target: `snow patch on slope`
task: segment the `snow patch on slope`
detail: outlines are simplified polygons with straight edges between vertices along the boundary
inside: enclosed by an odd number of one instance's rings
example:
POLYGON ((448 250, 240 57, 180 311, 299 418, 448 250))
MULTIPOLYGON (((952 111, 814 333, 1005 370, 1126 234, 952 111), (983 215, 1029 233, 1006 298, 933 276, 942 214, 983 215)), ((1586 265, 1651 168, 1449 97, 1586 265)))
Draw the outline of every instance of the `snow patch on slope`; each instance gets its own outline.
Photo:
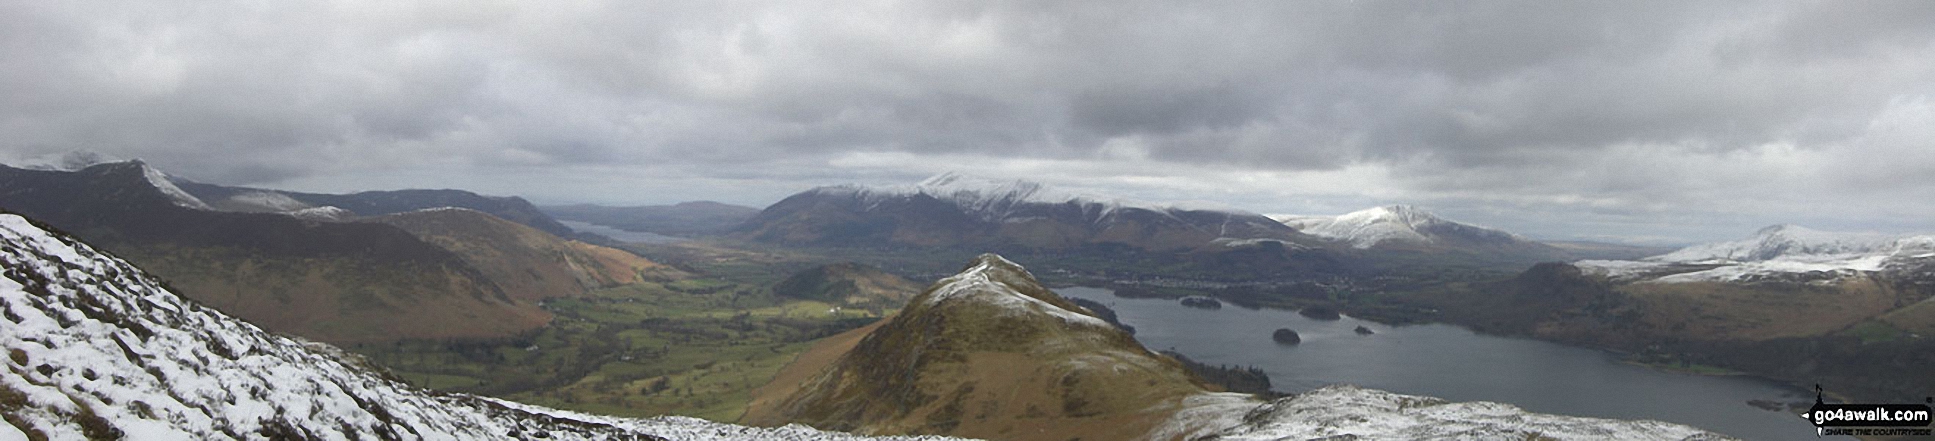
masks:
POLYGON ((309 208, 313 206, 281 193, 264 191, 251 191, 230 196, 227 201, 240 205, 258 208, 260 211, 287 212, 309 208))
POLYGON ((322 221, 340 221, 350 219, 356 215, 348 210, 333 206, 320 206, 289 211, 282 213, 290 216, 302 219, 322 221))
POLYGON ((976 265, 960 273, 937 281, 937 286, 924 302, 930 306, 956 299, 971 299, 1005 307, 1016 313, 1037 313, 1050 315, 1072 324, 1083 324, 1112 329, 1110 324, 1098 318, 1079 312, 1071 311, 1017 291, 999 279, 1012 276, 999 273, 1018 271, 1020 277, 1034 278, 1021 266, 992 253, 978 256, 976 265))
POLYGON ((252 325, 179 298, 141 270, 72 239, 49 233, 17 215, 0 214, 0 258, 6 277, 0 277, 0 351, 0 391, 20 397, 26 406, 5 408, 7 427, 60 440, 94 437, 167 440, 299 437, 320 439, 391 438, 414 439, 662 439, 731 440, 780 439, 829 440, 874 439, 792 426, 772 429, 743 427, 675 417, 632 419, 588 416, 472 396, 419 390, 378 374, 359 358, 328 346, 271 335, 252 325))
POLYGON ((166 174, 136 159, 133 163, 140 168, 147 182, 173 200, 175 204, 188 208, 204 210, 213 210, 209 205, 175 185, 166 174))

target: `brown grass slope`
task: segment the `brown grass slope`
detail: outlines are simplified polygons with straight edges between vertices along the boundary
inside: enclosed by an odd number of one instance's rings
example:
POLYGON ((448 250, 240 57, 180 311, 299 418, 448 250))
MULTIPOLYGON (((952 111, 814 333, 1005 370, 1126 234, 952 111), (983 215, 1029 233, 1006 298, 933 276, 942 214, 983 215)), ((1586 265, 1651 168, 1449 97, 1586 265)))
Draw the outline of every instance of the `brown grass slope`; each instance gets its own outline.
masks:
POLYGON ((274 331, 338 344, 413 338, 435 339, 508 336, 542 326, 549 316, 534 306, 517 302, 453 254, 392 226, 372 223, 315 222, 277 214, 217 212, 180 207, 143 177, 147 166, 138 162, 101 164, 73 172, 16 169, 0 166, 0 206, 62 229, 121 256, 170 282, 181 294, 274 331))
POLYGON ((994 439, 1129 439, 1143 436, 1178 410, 1184 397, 1206 391, 1204 384, 1173 359, 1147 351, 1129 335, 1110 326, 1039 284, 1024 268, 989 253, 978 258, 961 274, 941 280, 910 301, 904 310, 857 341, 838 358, 823 353, 800 361, 833 359, 804 380, 797 379, 797 367, 789 369, 800 386, 784 399, 757 399, 744 422, 768 426, 796 422, 823 428, 873 434, 939 434, 994 439))
POLYGON ((463 209, 431 209, 380 216, 371 220, 401 228, 423 240, 448 250, 496 284, 510 297, 522 302, 534 302, 547 298, 579 295, 591 289, 641 282, 649 278, 670 277, 677 270, 620 250, 563 239, 540 230, 478 211, 463 209))

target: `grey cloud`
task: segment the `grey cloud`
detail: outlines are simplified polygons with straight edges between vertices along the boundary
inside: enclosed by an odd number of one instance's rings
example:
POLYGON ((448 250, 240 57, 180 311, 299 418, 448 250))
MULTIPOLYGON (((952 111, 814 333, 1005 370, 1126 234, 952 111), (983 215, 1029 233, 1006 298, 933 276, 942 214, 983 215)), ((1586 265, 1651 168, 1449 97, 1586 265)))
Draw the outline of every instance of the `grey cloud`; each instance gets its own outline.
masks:
MULTIPOLYGON (((1928 2, 1412 2, 1362 1, 1183 4, 1163 2, 789 3, 436 4, 346 1, 315 4, 145 4, 14 2, 0 6, 0 146, 21 157, 82 148, 145 159, 192 178, 243 185, 412 169, 629 167, 704 171, 681 174, 751 180, 758 170, 798 183, 820 175, 871 179, 914 172, 828 168, 830 161, 856 154, 1083 162, 1101 171, 1139 160, 1176 165, 1175 170, 1322 172, 1370 164, 1395 174, 1376 191, 1452 201, 1543 201, 1537 210, 1705 209, 1747 187, 1788 192, 1791 206, 1855 188, 1896 196, 1927 194, 1927 185, 1876 176, 1913 176, 1934 162, 1923 149, 1935 135, 1876 123, 1894 117, 1910 127, 1933 117, 1904 110, 1935 92, 1935 14, 1928 2), (1838 153, 1879 159, 1841 161, 1809 171, 1805 182, 1775 185, 1753 181, 1754 173, 1797 170, 1792 158, 1832 158, 1838 153), (1689 158, 1712 171, 1657 164, 1640 152, 1689 158), (1767 154, 1768 145, 1790 145, 1800 153, 1767 154)), ((1318 200, 1359 200, 1365 196, 1323 195, 1318 200)))

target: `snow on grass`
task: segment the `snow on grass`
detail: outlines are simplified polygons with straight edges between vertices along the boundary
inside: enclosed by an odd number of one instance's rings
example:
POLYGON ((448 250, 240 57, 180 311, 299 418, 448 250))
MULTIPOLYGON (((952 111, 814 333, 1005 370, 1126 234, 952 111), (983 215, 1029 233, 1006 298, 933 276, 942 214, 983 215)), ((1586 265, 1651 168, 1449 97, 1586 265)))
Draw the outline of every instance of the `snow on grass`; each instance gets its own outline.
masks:
POLYGON ((178 205, 189 208, 204 210, 213 210, 209 205, 175 185, 165 174, 154 168, 135 160, 135 165, 140 167, 146 180, 153 186, 171 199, 178 205))

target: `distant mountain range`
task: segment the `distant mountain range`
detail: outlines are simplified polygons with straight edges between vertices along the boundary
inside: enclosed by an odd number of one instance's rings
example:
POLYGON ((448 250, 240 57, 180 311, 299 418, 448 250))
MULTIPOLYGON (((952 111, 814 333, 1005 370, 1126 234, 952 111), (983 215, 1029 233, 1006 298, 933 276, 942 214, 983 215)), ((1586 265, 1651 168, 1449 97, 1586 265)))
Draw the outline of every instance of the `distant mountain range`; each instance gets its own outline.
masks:
POLYGON ((1067 193, 1035 182, 990 180, 950 173, 938 175, 911 186, 872 187, 847 185, 815 188, 789 197, 763 210, 736 229, 736 235, 758 241, 794 245, 831 246, 911 246, 1006 247, 1049 250, 1073 249, 1091 245, 1111 244, 1147 250, 1188 250, 1232 241, 1271 240, 1297 245, 1312 239, 1264 216, 1234 209, 1156 204, 1067 193))
POLYGON ((470 209, 529 226, 560 237, 573 237, 575 232, 544 213, 524 199, 513 196, 500 197, 486 196, 460 190, 419 190, 369 191, 342 195, 307 193, 205 184, 178 179, 172 179, 182 190, 216 210, 241 212, 302 213, 308 210, 335 208, 335 219, 353 216, 378 216, 432 208, 449 207, 470 209))
POLYGON ((1617 280, 1646 280, 1662 282, 1749 282, 1767 280, 1826 280, 1851 276, 1859 273, 1898 272, 1927 272, 1935 262, 1935 235, 1895 235, 1825 232, 1792 225, 1774 225, 1762 229, 1742 240, 1693 245, 1668 253, 1636 260, 1591 260, 1579 262, 1580 267, 1617 280))

